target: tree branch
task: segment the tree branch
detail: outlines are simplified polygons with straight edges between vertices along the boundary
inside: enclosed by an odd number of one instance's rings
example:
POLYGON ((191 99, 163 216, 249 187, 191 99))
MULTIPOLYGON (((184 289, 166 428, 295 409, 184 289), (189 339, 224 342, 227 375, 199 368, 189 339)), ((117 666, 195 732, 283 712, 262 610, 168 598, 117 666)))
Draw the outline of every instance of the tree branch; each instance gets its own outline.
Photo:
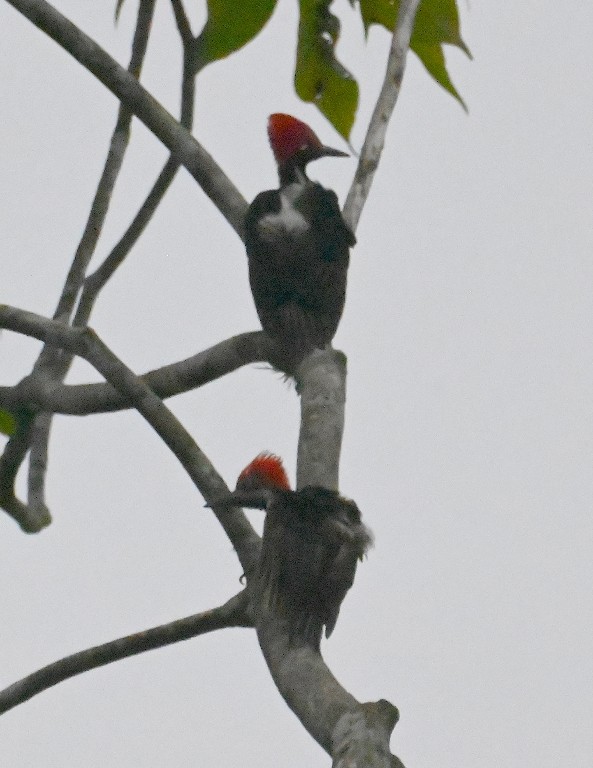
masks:
POLYGON ((51 517, 48 510, 40 505, 34 508, 24 504, 15 496, 14 483, 16 476, 29 448, 35 417, 35 412, 28 409, 22 409, 17 420, 17 431, 9 440, 0 459, 0 505, 19 525, 25 533, 36 533, 51 523, 51 517))
POLYGON ((183 5, 182 0, 171 0, 171 3, 175 18, 179 34, 183 43, 184 47, 189 46, 192 42, 194 40, 189 20, 183 5))
POLYGON ((287 634, 286 626, 256 605, 253 610, 259 643, 273 679, 281 695, 309 733, 333 758, 333 768, 403 768, 402 763, 389 750, 390 735, 398 719, 398 710, 385 699, 375 703, 360 703, 340 685, 326 665, 320 653, 307 646, 295 646, 287 634))
MULTIPOLYGON (((281 695, 311 735, 333 758, 333 768, 403 768, 400 760, 389 752, 389 739, 398 717, 397 709, 387 701, 361 704, 339 684, 318 652, 307 646, 296 646, 287 633, 287 626, 267 609, 255 603, 253 607, 259 643, 273 679, 281 695)), ((319 485, 334 489, 338 488, 339 461, 344 422, 346 359, 342 352, 331 349, 315 351, 303 360, 296 373, 297 387, 301 397, 301 416, 297 468, 297 489, 309 485, 319 485)))
MULTIPOLYGON (((67 320, 70 316, 83 281, 89 263, 94 252, 106 218, 114 186, 122 166, 125 153, 129 142, 132 111, 122 102, 120 106, 107 157, 86 224, 53 319, 67 320)), ((134 35, 131 57, 127 72, 129 77, 138 80, 146 52, 154 12, 155 0, 140 0, 137 22, 134 35)))
MULTIPOLYGON (((122 164, 129 138, 132 113, 121 103, 106 163, 80 244, 78 248, 54 317, 67 322, 82 283, 83 287, 73 325, 87 325, 94 305, 101 290, 124 260, 144 230, 173 180, 180 165, 174 156, 170 157, 141 208, 122 238, 96 272, 85 279, 85 273, 96 246, 106 216, 114 185, 122 164)), ((30 451, 28 489, 28 520, 38 520, 46 526, 52 520, 45 502, 45 480, 48 457, 48 447, 52 418, 50 413, 40 413, 33 428, 29 431, 30 451)), ((179 0, 171 0, 183 45, 184 57, 180 119, 182 125, 190 129, 193 121, 196 67, 193 58, 193 39, 186 14, 179 0)), ((155 0, 141 0, 128 72, 138 79, 146 51, 153 16, 155 0)), ((71 357, 45 347, 33 371, 36 377, 53 381, 63 381, 71 363, 71 357)), ((13 462, 7 462, 4 469, 12 471, 12 475, 2 478, 11 493, 4 494, 11 508, 22 516, 25 508, 15 495, 14 485, 19 466, 13 462)), ((20 441, 21 462, 27 455, 20 441)))
POLYGON ((10 4, 59 44, 96 77, 132 112, 139 118, 160 141, 171 151, 194 178, 237 233, 242 237, 244 217, 248 204, 207 151, 137 81, 98 45, 48 3, 44 0, 6 0, 10 4))
MULTIPOLYGON (((165 164, 144 202, 124 234, 95 272, 86 277, 73 324, 79 326, 87 325, 95 302, 101 290, 123 262, 144 231, 172 183, 180 166, 178 159, 172 154, 165 164)), ((193 121, 195 94, 195 73, 190 66, 190 45, 193 39, 190 34, 190 42, 184 42, 184 61, 180 116, 180 124, 190 131, 193 121)), ((172 0, 174 7, 178 4, 172 0)))
POLYGON ((343 433, 346 390, 346 358, 343 353, 330 348, 322 351, 316 350, 303 360, 296 374, 297 387, 301 402, 301 419, 299 437, 297 464, 297 489, 308 485, 318 485, 337 490, 339 486, 339 463, 343 433))
POLYGON ((398 98, 405 70, 406 59, 417 10, 421 0, 401 0, 392 39, 384 81, 371 118, 353 181, 344 206, 344 218, 354 232, 355 231, 371 187, 384 145, 388 124, 398 98))
MULTIPOLYGON (((389 751, 389 739, 398 717, 397 709, 387 701, 360 704, 337 681, 325 664, 320 654, 308 647, 293 647, 281 622, 257 605, 254 609, 258 639, 275 684, 288 705, 315 739, 333 758, 333 768, 401 768, 401 762, 389 751)), ((301 398, 301 422, 297 469, 297 487, 315 484, 337 489, 339 461, 344 419, 346 365, 344 356, 332 349, 310 355, 302 362, 296 376, 301 398)), ((356 228, 374 176, 384 142, 387 125, 399 93, 412 29, 419 0, 402 0, 393 36, 384 84, 371 120, 355 177, 344 208, 345 219, 352 229, 356 228)))
MULTIPOLYGON (((264 362, 271 359, 275 348, 273 342, 261 331, 254 331, 232 337, 185 360, 170 364, 146 373, 140 377, 156 395, 164 399, 195 389, 245 365, 256 362, 264 362)), ((12 410, 24 407, 33 407, 48 412, 80 416, 132 408, 131 402, 109 383, 73 385, 66 385, 29 376, 14 386, 0 386, 0 405, 12 410)))
MULTIPOLYGON (((60 323, 29 312, 5 305, 0 305, 0 327, 33 337, 86 359, 100 374, 128 400, 153 428, 177 458, 204 498, 208 503, 229 493, 228 488, 209 460, 180 422, 155 393, 120 360, 111 351, 90 328, 70 328, 60 323)), ((237 508, 215 508, 214 512, 236 551, 246 576, 253 572, 259 553, 260 539, 241 510, 237 508)))
MULTIPOLYGON (((95 251, 107 214, 114 187, 123 163, 124 156, 129 142, 132 114, 124 105, 120 105, 105 164, 82 236, 67 277, 53 318, 68 322, 85 276, 88 265, 95 251)), ((51 426, 51 414, 41 413, 29 433, 30 451, 28 486, 28 497, 29 515, 42 521, 51 522, 51 516, 45 501, 45 479, 47 466, 49 437, 51 426)), ((154 12, 155 0, 140 0, 128 72, 138 80, 146 53, 154 12)), ((52 347, 43 349, 35 365, 33 375, 48 378, 63 381, 71 360, 52 347)), ((14 475, 2 479, 13 487, 18 467, 14 467, 14 475)))
POLYGON ((77 675, 122 659, 182 641, 223 628, 232 627, 251 627, 252 623, 249 615, 245 589, 220 607, 184 618, 75 653, 40 669, 8 687, 0 692, 0 715, 57 684, 77 675))

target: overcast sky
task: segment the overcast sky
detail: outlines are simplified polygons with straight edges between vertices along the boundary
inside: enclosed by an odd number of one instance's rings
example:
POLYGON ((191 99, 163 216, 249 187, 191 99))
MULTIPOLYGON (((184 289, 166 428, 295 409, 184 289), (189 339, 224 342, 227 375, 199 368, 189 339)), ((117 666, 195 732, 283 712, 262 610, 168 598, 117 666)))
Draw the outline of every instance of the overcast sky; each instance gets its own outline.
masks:
MULTIPOLYGON (((408 768, 591 768, 593 757, 593 398, 593 45, 593 5, 530 0, 520 3, 462 3, 462 31, 475 60, 448 51, 451 75, 469 107, 469 116, 429 78, 412 55, 376 182, 361 221, 351 263, 347 309, 334 343, 349 359, 347 417, 340 488, 358 503, 377 540, 343 606, 336 632, 321 648, 332 671, 359 700, 390 699, 402 712, 391 746, 408 768)), ((222 531, 175 460, 137 414, 55 419, 48 492, 55 523, 37 536, 26 536, 7 516, 0 516, 0 687, 74 651, 220 604, 237 591, 241 569, 222 531)), ((220 632, 93 671, 52 689, 0 718, 0 763, 13 768, 153 768, 171 766, 323 767, 330 762, 279 698, 250 629, 220 632)), ((86 217, 107 148, 117 104, 104 87, 4 2, 0 2, 0 148, 2 275, 0 301, 51 315, 86 217)), ((144 236, 98 302, 91 325, 137 373, 186 357, 233 334, 257 327, 242 244, 184 170, 144 236)), ((198 80, 196 134, 248 199, 277 183, 264 127, 269 112, 288 111, 309 122, 327 144, 344 146, 321 115, 295 98, 291 86, 297 5, 283 0, 262 35, 242 52, 207 69, 198 80)), ((296 394, 268 370, 252 366, 169 403, 228 481, 262 448, 279 452, 294 476, 299 411, 296 394)), ((96 259, 103 258, 133 215, 167 154, 138 122, 96 259)), ((359 23, 345 0, 335 3, 345 22, 340 55, 362 84, 362 100, 352 144, 359 146, 383 72, 389 35, 376 28, 365 46, 359 23)), ((168 2, 159 2, 143 81, 172 112, 177 110, 180 55, 168 2)), ((113 1, 61 0, 55 5, 126 65, 137 5, 127 0, 118 28, 113 28, 113 1)), ((0 338, 0 384, 14 383, 29 371, 40 345, 5 332, 0 338)), ((345 197, 356 162, 327 159, 312 166, 313 176, 345 197)), ((100 380, 86 364, 76 363, 68 381, 100 380)))

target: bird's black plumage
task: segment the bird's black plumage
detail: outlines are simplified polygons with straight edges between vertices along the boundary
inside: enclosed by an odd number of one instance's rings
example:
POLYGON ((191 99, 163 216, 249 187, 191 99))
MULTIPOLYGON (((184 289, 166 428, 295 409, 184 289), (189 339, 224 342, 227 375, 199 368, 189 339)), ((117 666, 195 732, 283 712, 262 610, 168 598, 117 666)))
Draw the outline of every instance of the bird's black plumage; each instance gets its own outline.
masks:
POLYGON ((358 563, 372 543, 372 536, 362 521, 359 509, 353 501, 340 496, 338 492, 317 486, 307 486, 298 491, 257 485, 257 477, 250 476, 239 480, 236 492, 217 500, 216 504, 233 504, 267 510, 260 556, 253 584, 256 603, 264 613, 284 622, 291 643, 309 645, 318 651, 324 626, 326 637, 330 636, 335 626, 343 599, 353 583, 358 563))
POLYGON ((305 173, 305 164, 325 153, 343 154, 320 145, 316 148, 303 149, 279 166, 280 188, 259 193, 249 207, 245 222, 245 240, 249 266, 249 280, 257 312, 263 328, 281 347, 293 362, 315 348, 322 348, 331 342, 336 332, 344 307, 350 248, 356 241, 353 233, 344 220, 335 193, 308 179, 305 173))
POLYGON ((291 640, 319 649, 323 626, 327 637, 331 635, 337 620, 342 601, 353 583, 357 566, 371 542, 371 536, 361 520, 360 511, 355 503, 342 497, 336 492, 320 487, 308 486, 299 491, 277 491, 268 505, 257 582, 261 605, 286 622, 291 640))

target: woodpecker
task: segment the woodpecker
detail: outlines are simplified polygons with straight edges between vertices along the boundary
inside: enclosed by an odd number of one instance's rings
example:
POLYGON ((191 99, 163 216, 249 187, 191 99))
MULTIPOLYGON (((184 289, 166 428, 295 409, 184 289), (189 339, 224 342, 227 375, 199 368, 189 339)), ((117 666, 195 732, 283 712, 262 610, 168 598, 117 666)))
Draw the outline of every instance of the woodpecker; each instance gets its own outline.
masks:
POLYGON ((292 491, 280 457, 262 452, 240 473, 235 491, 217 504, 233 504, 266 510, 260 561, 255 580, 256 595, 262 608, 286 622, 291 645, 308 645, 319 651, 323 627, 327 638, 335 627, 342 601, 353 583, 358 560, 362 559, 372 542, 372 536, 361 520, 360 511, 354 502, 341 496, 335 491, 317 486, 307 486, 299 491, 292 491))
POLYGON ((325 156, 348 157, 347 153, 323 145, 311 128, 291 115, 276 113, 268 118, 268 136, 278 168, 280 185, 278 189, 260 192, 250 206, 245 219, 245 240, 248 259, 250 284, 257 312, 264 331, 278 343, 287 360, 294 365, 314 348, 322 348, 331 342, 336 332, 344 307, 350 247, 356 243, 354 234, 343 219, 336 194, 309 179, 306 174, 306 167, 309 162, 325 156))

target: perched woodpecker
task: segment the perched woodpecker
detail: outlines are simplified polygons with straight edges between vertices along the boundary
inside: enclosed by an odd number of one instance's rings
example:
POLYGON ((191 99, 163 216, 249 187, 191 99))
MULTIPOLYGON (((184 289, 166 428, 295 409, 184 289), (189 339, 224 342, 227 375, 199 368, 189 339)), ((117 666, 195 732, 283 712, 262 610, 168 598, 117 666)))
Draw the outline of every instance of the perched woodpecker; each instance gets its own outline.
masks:
POLYGON ((249 265, 250 284, 260 322, 268 335, 278 342, 289 363, 294 364, 314 348, 322 348, 331 342, 336 332, 344 307, 350 248, 356 241, 353 233, 344 220, 335 193, 308 179, 305 171, 308 163, 324 156, 345 157, 346 153, 323 145, 309 126, 290 115, 275 113, 268 120, 268 135, 278 168, 280 188, 259 193, 249 207, 245 222, 245 239, 249 265))
POLYGON ((354 502, 341 496, 335 491, 316 486, 308 486, 299 491, 292 491, 281 460, 276 456, 264 453, 256 457, 240 474, 235 492, 216 504, 233 504, 267 510, 259 565, 255 581, 256 594, 263 608, 287 623, 291 643, 309 645, 318 651, 324 625, 326 637, 330 636, 335 626, 342 601, 353 583, 357 565, 372 542, 371 534, 361 521, 360 511, 354 502))

